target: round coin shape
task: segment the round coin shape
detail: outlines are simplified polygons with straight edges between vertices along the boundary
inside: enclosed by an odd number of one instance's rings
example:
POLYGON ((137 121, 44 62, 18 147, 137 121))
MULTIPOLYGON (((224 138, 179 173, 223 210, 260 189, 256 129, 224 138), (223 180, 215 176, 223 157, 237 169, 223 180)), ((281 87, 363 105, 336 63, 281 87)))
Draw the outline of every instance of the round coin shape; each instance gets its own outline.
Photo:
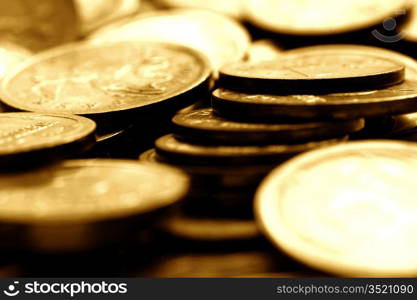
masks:
POLYGON ((61 159, 72 155, 81 153, 91 148, 95 142, 95 132, 96 126, 95 122, 83 117, 68 115, 52 115, 28 113, 0 113, 0 169, 6 170, 6 168, 23 167, 48 163, 52 160, 61 159))
POLYGON ((263 144, 294 143, 298 141, 319 140, 323 140, 327 138, 338 137, 361 130, 364 126, 364 119, 345 120, 329 122, 291 123, 284 123, 278 124, 237 122, 228 120, 220 117, 214 114, 212 108, 206 108, 186 111, 178 113, 172 120, 175 127, 174 131, 175 135, 182 140, 193 142, 201 143, 241 145, 250 144, 263 144))
POLYGON ((286 145, 284 144, 259 146, 223 146, 202 145, 187 143, 178 140, 172 135, 167 135, 158 139, 155 143, 157 153, 168 160, 176 163, 193 164, 224 164, 228 165, 241 164, 260 164, 275 163, 277 164, 303 152, 318 148, 336 144, 345 141, 347 137, 314 142, 310 142, 303 144, 286 145))
POLYGON ((208 78, 210 74, 209 62, 196 51, 182 46, 163 43, 155 43, 125 42, 108 45, 92 45, 78 44, 70 45, 45 52, 28 60, 23 66, 3 80, 2 89, 2 100, 8 105, 22 110, 47 113, 65 113, 94 116, 107 113, 124 112, 153 106, 167 102, 174 102, 183 95, 202 85, 208 78))
POLYGON ((0 30, 2 34, 0 40, 15 43, 33 51, 36 52, 73 41, 78 37, 78 19, 75 7, 73 1, 63 0, 41 0, 37 1, 25 0, 14 0, 16 1, 0 0, 0 17, 3 21, 0 25, 0 30))
POLYGON ((416 182, 414 174, 417 168, 417 148, 414 143, 385 141, 355 142, 310 152, 291 160, 270 173, 257 191, 255 205, 257 219, 263 231, 279 248, 305 264, 323 271, 349 277, 414 277, 417 273, 417 259, 415 255, 417 248, 417 202, 415 198, 416 182))
POLYGON ((71 160, 36 171, 14 174, 0 175, 0 219, 2 224, 10 224, 10 226, 24 226, 28 229, 20 232, 23 236, 18 237, 29 243, 31 247, 46 249, 72 250, 92 244, 103 244, 111 237, 124 235, 118 224, 126 222, 130 223, 134 220, 172 205, 184 197, 188 190, 188 178, 180 171, 170 167, 153 164, 147 164, 130 161, 93 159, 95 160, 71 160), (59 236, 58 240, 53 238, 54 234, 59 236))
POLYGON ((324 56, 320 53, 286 55, 280 59, 252 62, 239 62, 228 64, 221 68, 220 72, 219 85, 232 90, 278 94, 310 94, 325 93, 348 92, 366 90, 379 89, 401 83, 404 79, 404 66, 394 61, 367 54, 353 54, 328 53, 324 56))
POLYGON ((289 2, 284 0, 245 0, 249 20, 256 25, 264 29, 283 34, 307 36, 314 36, 340 34, 369 28, 382 23, 386 19, 396 16, 399 12, 403 12, 408 8, 409 4, 407 0, 394 1, 388 0, 342 0, 337 2, 330 0, 297 0, 289 2))
POLYGON ((323 95, 287 95, 283 96, 279 95, 255 94, 241 93, 223 89, 218 89, 213 92, 212 104, 215 112, 224 117, 241 118, 252 118, 256 119, 269 118, 304 118, 327 119, 346 119, 383 116, 390 114, 405 114, 417 111, 417 81, 408 81, 407 79, 404 83, 384 89, 351 93, 339 93, 323 95))
POLYGON ((236 61, 244 57, 250 44, 250 36, 247 30, 241 25, 232 19, 209 11, 189 9, 179 9, 162 12, 150 13, 142 15, 132 20, 125 21, 111 25, 100 30, 91 36, 90 42, 94 44, 105 44, 116 41, 133 41, 137 40, 142 41, 161 41, 175 43, 194 48, 207 56, 210 60, 213 67, 217 70, 224 64, 236 61))

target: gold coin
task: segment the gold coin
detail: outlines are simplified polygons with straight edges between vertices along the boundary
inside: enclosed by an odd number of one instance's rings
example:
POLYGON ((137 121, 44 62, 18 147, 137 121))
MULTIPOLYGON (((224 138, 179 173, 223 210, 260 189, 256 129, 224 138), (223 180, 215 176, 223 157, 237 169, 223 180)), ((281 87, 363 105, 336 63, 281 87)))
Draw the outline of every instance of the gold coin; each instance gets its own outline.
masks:
POLYGON ((354 142, 310 152, 297 157, 273 171, 264 181, 257 192, 255 206, 257 218, 264 232, 278 247, 300 261, 312 267, 342 276, 404 277, 417 276, 417 202, 415 197, 416 191, 417 147, 414 143, 383 141, 371 142, 354 142))

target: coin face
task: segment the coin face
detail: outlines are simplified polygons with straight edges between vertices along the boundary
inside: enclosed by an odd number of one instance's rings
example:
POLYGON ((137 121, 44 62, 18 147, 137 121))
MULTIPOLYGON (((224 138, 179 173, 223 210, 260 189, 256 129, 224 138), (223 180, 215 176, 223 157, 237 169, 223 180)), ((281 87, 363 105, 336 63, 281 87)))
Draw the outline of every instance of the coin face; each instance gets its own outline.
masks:
POLYGON ((6 77, 9 72, 11 72, 32 55, 32 53, 26 49, 15 44, 6 42, 4 43, 0 43, 0 81, 5 77, 6 77))
POLYGON ((215 111, 223 116, 230 116, 246 118, 270 118, 283 117, 306 118, 331 118, 344 119, 368 117, 382 116, 388 114, 402 114, 417 111, 417 82, 413 81, 406 81, 402 84, 384 89, 351 93, 339 93, 324 95, 293 95, 283 96, 275 95, 253 94, 240 93, 223 89, 218 89, 213 92, 213 106, 215 111))
POLYGON ((28 224, 59 223, 87 223, 121 218, 146 213, 173 204, 182 198, 188 190, 188 179, 183 173, 173 168, 154 164, 141 164, 136 162, 117 160, 97 160, 70 160, 47 168, 32 172, 0 176, 0 218, 2 222, 8 222, 28 224))
POLYGON ((201 145, 186 143, 175 139, 173 135, 167 135, 158 139, 155 143, 156 149, 158 154, 174 162, 188 164, 219 164, 223 163, 228 165, 233 164, 274 163, 278 163, 302 152, 321 147, 332 145, 346 140, 346 138, 341 138, 329 140, 292 145, 286 145, 282 144, 278 145, 254 146, 223 146, 201 145))
POLYGON ((0 17, 3 21, 0 25, 1 36, 0 40, 15 43, 36 52, 75 40, 78 33, 78 20, 73 1, 63 0, 41 0, 37 1, 25 0, 17 0, 13 1, 3 0, 0 3, 0 17))
POLYGON ((205 54, 210 60, 214 68, 218 69, 226 63, 237 61, 243 58, 249 46, 250 40, 249 34, 245 28, 233 20, 224 16, 204 10, 182 9, 141 15, 137 18, 112 25, 99 31, 92 35, 90 41, 95 44, 105 44, 116 41, 132 41, 136 40, 143 41, 157 41, 170 42, 185 45, 193 48, 205 54))
POLYGON ((329 44, 327 45, 322 45, 303 47, 286 51, 286 52, 281 54, 281 58, 286 55, 301 54, 311 54, 315 53, 324 56, 331 54, 336 55, 334 54, 347 55, 351 54, 364 55, 369 55, 376 56, 383 59, 386 59, 397 62, 397 63, 405 66, 405 78, 411 80, 417 80, 417 63, 415 59, 409 56, 403 54, 399 52, 390 50, 384 48, 361 45, 351 44, 329 44))
POLYGON ((174 131, 175 135, 185 140, 208 143, 227 144, 237 144, 267 143, 271 144, 278 143, 293 143, 297 141, 318 140, 333 137, 337 137, 361 130, 364 126, 364 119, 356 119, 343 121, 325 122, 295 123, 285 123, 277 124, 237 122, 222 118, 214 114, 212 108, 206 108, 186 111, 178 113, 172 120, 175 127, 174 131))
POLYGON ((355 142, 311 152, 297 157, 272 172, 257 191, 255 209, 259 223, 266 234, 277 246, 295 258, 315 268, 342 276, 381 277, 414 277, 417 273, 417 259, 415 255, 417 248, 417 203, 414 196, 416 187, 415 173, 417 168, 417 148, 414 143, 381 141, 374 142, 355 142))
POLYGON ((265 29, 279 33, 297 35, 324 35, 339 34, 368 28, 380 24, 386 19, 394 16, 408 7, 408 0, 395 1, 385 0, 344 0, 335 2, 331 0, 298 0, 289 2, 284 0, 249 0, 245 1, 250 21, 256 25, 265 29))
POLYGON ((393 61, 370 55, 328 53, 325 57, 320 53, 311 53, 307 54, 301 54, 287 55, 283 58, 270 61, 248 62, 239 62, 226 65, 220 70, 219 84, 226 88, 251 92, 266 92, 282 94, 301 93, 315 93, 366 90, 381 88, 400 83, 404 80, 404 67, 393 61))
POLYGON ((46 52, 31 59, 18 70, 5 79, 2 88, 2 100, 10 106, 23 110, 48 113, 66 113, 86 115, 90 115, 134 109, 159 103, 166 100, 172 99, 202 84, 208 77, 210 72, 208 63, 205 58, 195 51, 181 46, 158 43, 138 43, 126 42, 102 46, 94 46, 81 44, 71 45, 46 52))
POLYGON ((54 155, 63 158, 71 154, 75 154, 93 145, 95 140, 94 135, 96 127, 94 122, 86 118, 75 116, 49 115, 26 113, 2 113, 0 116, 0 166, 8 166, 17 163, 30 163, 30 159, 37 157, 47 158, 52 159, 54 155))

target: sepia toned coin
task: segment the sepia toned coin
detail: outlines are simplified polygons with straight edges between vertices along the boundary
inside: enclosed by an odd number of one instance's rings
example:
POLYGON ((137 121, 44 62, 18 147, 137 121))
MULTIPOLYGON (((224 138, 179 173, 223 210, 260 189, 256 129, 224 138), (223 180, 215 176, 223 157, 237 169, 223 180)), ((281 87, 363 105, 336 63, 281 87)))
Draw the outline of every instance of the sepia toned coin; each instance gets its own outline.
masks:
POLYGON ((268 61, 248 62, 238 62, 226 65, 220 69, 219 85, 232 90, 278 94, 310 94, 344 92, 351 92, 361 90, 379 89, 401 83, 404 79, 404 66, 393 61, 368 54, 350 54, 328 53, 324 56, 320 53, 286 55, 280 59, 268 61))
POLYGON ((32 52, 16 44, 11 43, 7 42, 0 42, 0 81, 7 76, 8 73, 12 72, 22 63, 27 59, 31 57, 33 54, 32 52))
POLYGON ((157 0, 166 7, 171 8, 187 8, 204 9, 213 11, 217 13, 224 14, 236 18, 242 18, 244 14, 244 0, 230 0, 226 1, 220 0, 195 0, 191 1, 185 0, 157 0))
POLYGON ((0 18, 2 21, 0 25, 1 36, 0 41, 15 43, 23 47, 35 52, 73 41, 77 38, 78 32, 78 19, 74 4, 72 0, 40 0, 36 1, 26 0, 16 0, 12 1, 4 0, 0 0, 0 18))
POLYGON ((140 6, 140 0, 76 0, 75 2, 79 16, 81 25, 80 27, 81 35, 85 36, 104 25, 122 18, 130 16, 137 12, 140 6))
POLYGON ((409 0, 394 1, 386 0, 344 0, 335 2, 331 0, 297 0, 289 2, 284 0, 249 0, 245 1, 247 14, 250 21, 254 24, 264 29, 282 34, 308 36, 314 36, 340 34, 369 28, 382 23, 387 18, 394 17, 399 14, 405 14, 405 10, 409 7, 409 0))
POLYGON ((230 144, 234 145, 251 144, 261 144, 294 143, 298 141, 317 140, 322 140, 327 138, 338 137, 361 130, 364 126, 364 119, 356 119, 343 121, 298 123, 284 123, 278 124, 237 122, 228 120, 220 117, 214 114, 212 108, 206 108, 177 113, 172 120, 175 126, 174 131, 175 136, 183 140, 207 144, 230 144))
POLYGON ((104 28, 93 34, 90 38, 90 43, 97 44, 106 44, 117 41, 155 41, 175 43, 194 48, 207 56, 216 70, 226 63, 237 61, 245 56, 250 43, 250 35, 244 27, 230 18, 209 11, 190 9, 178 9, 139 15, 137 18, 117 23, 104 28))
POLYGON ((215 112, 225 117, 230 116, 236 118, 280 118, 284 117, 299 118, 326 118, 347 119, 369 117, 383 116, 389 114, 403 114, 417 111, 417 81, 405 81, 404 83, 384 89, 351 93, 339 93, 323 95, 290 95, 284 96, 274 95, 241 93, 223 89, 218 89, 213 92, 212 104, 215 112))
POLYGON ((48 113, 66 113, 92 116, 112 112, 122 112, 157 105, 167 101, 172 101, 200 86, 208 79, 210 72, 208 61, 196 51, 182 46, 162 43, 151 43, 125 42, 108 45, 95 45, 75 44, 48 51, 38 55, 29 60, 18 70, 5 79, 2 86, 2 100, 7 104, 15 108, 28 111, 48 113))
POLYGON ((165 158, 176 163, 193 164, 225 164, 229 165, 238 164, 248 164, 279 163, 303 152, 318 148, 336 144, 345 141, 347 137, 315 142, 310 142, 303 144, 288 145, 282 144, 276 145, 254 146, 224 146, 202 145, 187 143, 178 140, 172 135, 167 135, 158 139, 155 143, 156 152, 165 158))
POLYGON ((365 55, 370 55, 389 60, 394 61, 401 65, 405 65, 405 79, 412 80, 417 80, 417 61, 413 58, 399 52, 383 48, 377 47, 353 44, 329 44, 327 45, 320 45, 304 47, 294 49, 286 51, 281 57, 284 55, 303 54, 319 54, 325 56, 329 54, 338 54, 343 55, 350 54, 365 55))
POLYGON ((95 143, 95 132, 96 126, 94 122, 86 118, 82 117, 67 115, 51 115, 27 113, 0 113, 0 169, 5 170, 12 167, 29 167, 33 165, 45 164, 57 159, 62 159, 69 156, 81 153, 92 148, 95 143))
POLYGON ((275 170, 266 178, 257 192, 255 208, 258 222, 264 232, 276 246, 298 260, 314 268, 341 276, 352 277, 414 277, 417 273, 417 259, 415 255, 417 248, 416 232, 417 216, 417 203, 415 199, 416 180, 414 175, 417 168, 417 148, 414 143, 385 141, 355 142, 310 152, 293 159, 275 170))
POLYGON ((146 164, 131 161, 115 160, 97 160, 75 160, 67 161, 37 171, 0 176, 0 219, 3 224, 9 224, 15 226, 25 226, 25 230, 21 231, 20 236, 15 237, 31 248, 47 251, 69 251, 86 249, 93 246, 107 244, 115 238, 124 236, 127 226, 140 217, 172 205, 184 197, 188 189, 188 178, 178 170, 166 166, 146 164))
POLYGON ((253 42, 248 50, 248 54, 245 60, 252 63, 260 61, 270 60, 274 60, 279 58, 284 55, 284 50, 276 43, 272 40, 268 39, 262 39, 253 42))

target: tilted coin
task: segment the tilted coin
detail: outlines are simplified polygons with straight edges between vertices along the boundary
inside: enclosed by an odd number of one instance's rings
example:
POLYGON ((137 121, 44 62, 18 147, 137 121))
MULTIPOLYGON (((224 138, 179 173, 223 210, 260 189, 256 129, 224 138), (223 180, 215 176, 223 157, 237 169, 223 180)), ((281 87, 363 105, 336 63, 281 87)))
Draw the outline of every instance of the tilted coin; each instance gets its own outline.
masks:
POLYGON ((183 173, 173 168, 160 165, 142 164, 137 162, 118 160, 71 160, 37 171, 0 176, 0 219, 2 224, 25 227, 16 238, 29 248, 45 251, 69 251, 82 250, 112 242, 126 234, 125 230, 141 217, 172 205, 186 195, 188 187, 188 179, 183 173))
POLYGON ((99 28, 104 25, 122 18, 127 17, 137 12, 140 6, 140 0, 76 0, 77 10, 79 14, 81 25, 80 33, 84 36, 99 28))
POLYGON ((350 54, 328 53, 324 56, 320 53, 286 55, 280 59, 252 62, 239 62, 228 64, 221 68, 220 72, 219 85, 228 89, 251 92, 261 92, 277 94, 309 94, 343 92, 378 89, 401 83, 404 79, 404 66, 393 61, 368 54, 350 54))
POLYGON ((417 273, 417 259, 415 255, 417 248, 417 202, 415 198, 416 184, 415 174, 417 169, 417 148, 414 143, 382 141, 374 142, 355 142, 310 152, 293 159, 272 172, 262 184, 257 193, 255 209, 258 221, 264 232, 279 248, 307 265, 327 272, 349 277, 415 277, 417 273))
POLYGON ((397 63, 405 66, 405 79, 412 80, 417 80, 417 61, 413 58, 399 52, 383 48, 377 47, 353 44, 329 44, 325 45, 320 45, 304 47, 294 49, 286 51, 280 56, 282 57, 286 55, 301 54, 311 54, 316 53, 325 56, 329 54, 335 54, 344 55, 349 54, 366 55, 370 55, 378 57, 384 59, 388 59, 397 63))
POLYGON ((218 69, 226 63, 237 61, 244 57, 249 46, 250 40, 250 35, 244 27, 228 17, 207 11, 190 9, 179 9, 140 15, 135 19, 113 24, 98 31, 90 37, 90 42, 94 44, 105 44, 116 41, 133 41, 137 40, 142 41, 159 41, 170 42, 185 45, 193 48, 205 54, 210 60, 214 68, 218 69))
POLYGON ((0 30, 1 34, 0 41, 5 41, 15 43, 35 52, 73 41, 77 38, 78 32, 78 20, 74 4, 72 0, 40 0, 36 1, 26 0, 14 0, 16 1, 0 0, 0 17, 2 21, 0 25, 0 30))
POLYGON ((32 56, 32 52, 18 45, 11 43, 5 42, 7 43, 0 43, 0 81, 16 68, 27 59, 32 56))
POLYGON ((413 0, 410 1, 412 7, 408 21, 401 29, 401 35, 400 37, 405 39, 408 42, 414 43, 417 42, 417 14, 416 10, 417 6, 417 1, 413 0))
POLYGON ((274 95, 241 93, 223 89, 218 89, 213 92, 212 102, 215 112, 225 117, 230 116, 237 118, 280 118, 284 117, 297 118, 326 118, 347 119, 369 117, 383 116, 389 114, 403 114, 417 111, 417 81, 405 81, 404 83, 384 89, 351 93, 339 93, 323 95, 288 95, 284 96, 274 95))
POLYGON ((180 96, 198 87, 206 81, 210 73, 208 61, 196 51, 182 46, 162 43, 153 43, 125 42, 108 45, 95 45, 76 44, 48 51, 38 55, 29 60, 18 70, 5 79, 2 86, 2 100, 8 105, 23 110, 48 113, 67 113, 93 116, 107 113, 122 112, 183 100, 180 96))
POLYGON ((218 146, 202 145, 187 143, 175 139, 173 135, 167 135, 158 139, 155 143, 157 153, 173 162, 188 164, 241 164, 268 163, 277 164, 287 159, 300 153, 321 147, 332 145, 343 141, 347 138, 342 138, 313 142, 309 142, 304 144, 286 145, 282 144, 276 145, 254 146, 218 146))
POLYGON ((15 167, 28 167, 48 163, 53 160, 60 159, 73 155, 81 153, 92 148, 95 142, 95 137, 94 135, 96 127, 95 123, 87 118, 68 115, 53 115, 26 113, 0 113, 0 170, 4 170, 15 167))
POLYGON ((253 42, 248 50, 248 56, 245 61, 253 62, 269 60, 273 60, 279 58, 284 54, 284 50, 277 44, 272 40, 266 39, 258 40, 253 42))
POLYGON ((344 0, 335 2, 331 0, 297 0, 289 2, 284 0, 249 0, 245 2, 250 21, 260 27, 272 31, 284 34, 300 35, 309 36, 338 34, 355 31, 372 27, 381 23, 387 18, 394 17, 399 13, 403 13, 409 6, 408 0, 393 1, 389 0, 344 0))
POLYGON ((172 120, 175 126, 174 133, 177 137, 191 142, 195 141, 199 143, 224 144, 240 145, 245 144, 255 144, 294 143, 298 141, 317 140, 322 140, 327 138, 338 137, 361 130, 364 126, 364 119, 356 119, 343 121, 325 122, 295 123, 285 123, 277 124, 237 122, 228 120, 220 117, 214 114, 212 108, 206 108, 177 113, 172 120))

